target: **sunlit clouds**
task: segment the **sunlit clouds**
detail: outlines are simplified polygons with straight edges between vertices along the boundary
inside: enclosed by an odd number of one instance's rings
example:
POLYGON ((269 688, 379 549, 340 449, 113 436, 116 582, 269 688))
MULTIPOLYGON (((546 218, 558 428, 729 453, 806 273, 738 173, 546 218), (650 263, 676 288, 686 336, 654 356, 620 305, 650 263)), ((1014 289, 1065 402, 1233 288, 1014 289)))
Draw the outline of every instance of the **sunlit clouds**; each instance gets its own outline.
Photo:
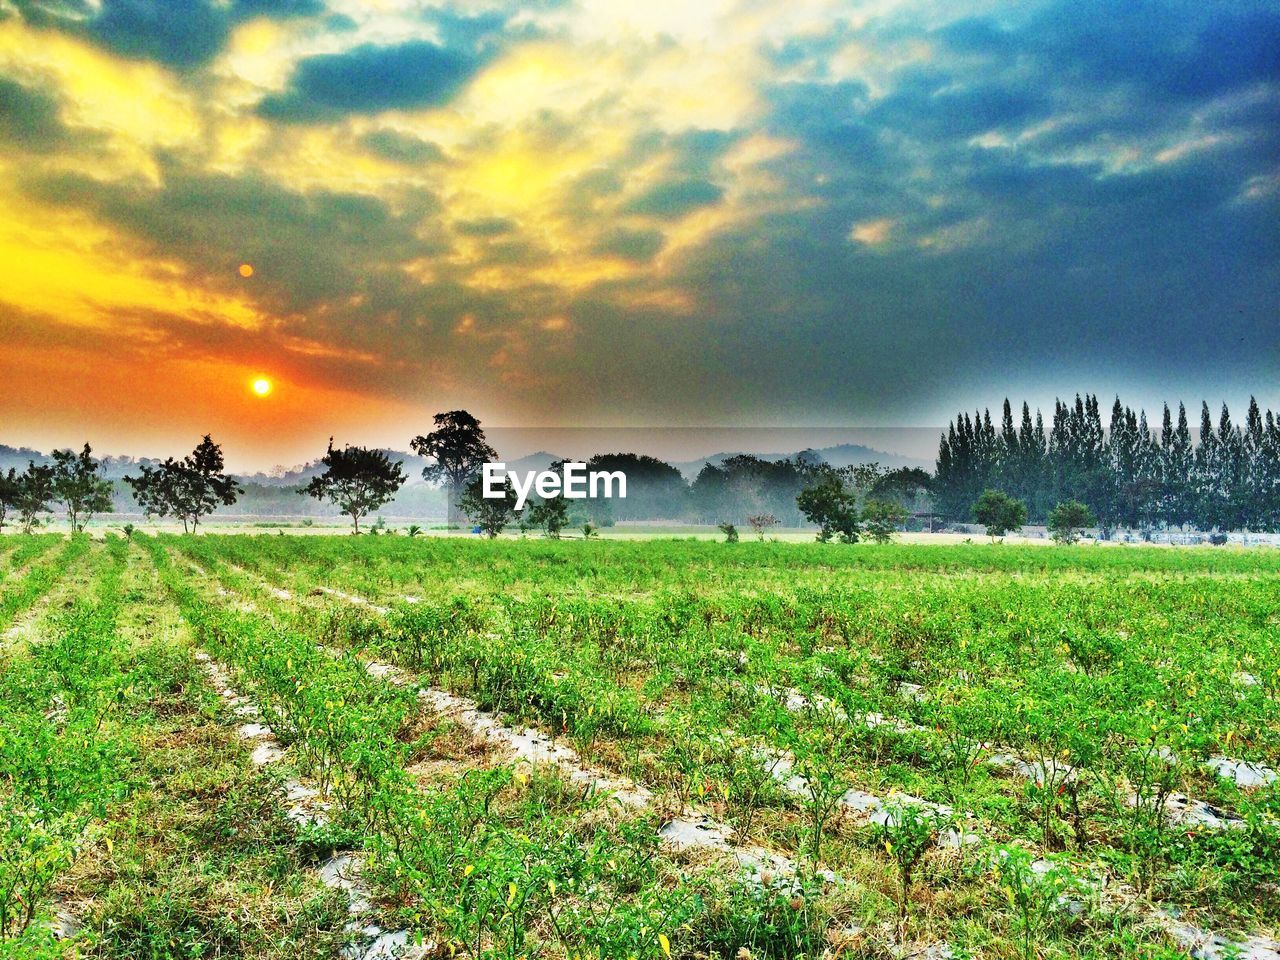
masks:
POLYGON ((1280 15, 1263 3, 1169 4, 1164 16, 1138 16, 1125 4, 792 0, 505 2, 162 0, 0 0, 0 314, 8 339, 0 367, 5 382, 47 377, 42 401, 26 386, 0 392, 6 439, 62 445, 67 423, 167 443, 175 418, 183 436, 221 422, 232 445, 276 442, 300 454, 337 419, 391 444, 433 409, 466 406, 502 422, 932 423, 995 393, 1119 388, 1156 364, 1177 382, 1162 393, 1266 389, 1280 367, 1274 335, 1280 193, 1280 15), (1204 339, 1207 323, 1224 324, 1221 344, 1204 339), (983 342, 1004 343, 1003 364, 983 342))

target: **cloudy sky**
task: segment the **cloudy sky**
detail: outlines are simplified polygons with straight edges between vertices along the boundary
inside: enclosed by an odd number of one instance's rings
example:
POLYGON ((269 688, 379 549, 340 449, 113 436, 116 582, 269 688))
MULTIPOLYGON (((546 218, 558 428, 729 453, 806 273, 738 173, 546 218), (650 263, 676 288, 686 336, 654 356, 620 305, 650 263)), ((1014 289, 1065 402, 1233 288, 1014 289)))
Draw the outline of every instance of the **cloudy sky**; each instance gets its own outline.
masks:
POLYGON ((313 457, 327 438, 402 446, 437 410, 465 406, 495 425, 936 425, 958 408, 1088 389, 1140 401, 1280 402, 1280 10, 1273 2, 794 0, 602 0, 444 3, 407 0, 0 0, 0 442, 148 453, 178 452, 212 429, 235 464, 261 466, 313 457), (250 390, 258 377, 273 384, 266 398, 250 390))

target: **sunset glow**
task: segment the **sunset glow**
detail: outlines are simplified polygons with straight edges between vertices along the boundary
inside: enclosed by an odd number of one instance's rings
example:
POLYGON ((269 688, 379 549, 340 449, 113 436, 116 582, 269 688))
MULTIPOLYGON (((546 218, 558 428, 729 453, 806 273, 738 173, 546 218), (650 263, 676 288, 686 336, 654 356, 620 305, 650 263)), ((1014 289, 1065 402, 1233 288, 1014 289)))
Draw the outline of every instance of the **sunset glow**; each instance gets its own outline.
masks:
POLYGON ((292 459, 346 423, 383 443, 404 443, 432 410, 466 407, 490 423, 935 426, 990 397, 992 372, 1018 371, 1000 387, 1048 408, 1056 394, 1117 391, 1150 407, 1173 395, 1280 404, 1275 306, 1280 294, 1275 224, 1280 221, 1280 83, 1269 39, 1280 35, 1280 13, 1244 0, 1194 6, 1169 17, 1141 16, 1119 1, 919 4, 911 0, 667 3, 384 2, 197 0, 170 15, 161 3, 0 4, 0 379, 4 440, 45 448, 136 436, 140 453, 171 454, 172 437, 220 426, 232 462, 273 444, 292 459), (261 405, 273 379, 289 382, 288 398, 261 405), (264 388, 249 377, 264 356, 274 366, 264 388), (223 404, 233 392, 251 413, 223 404))

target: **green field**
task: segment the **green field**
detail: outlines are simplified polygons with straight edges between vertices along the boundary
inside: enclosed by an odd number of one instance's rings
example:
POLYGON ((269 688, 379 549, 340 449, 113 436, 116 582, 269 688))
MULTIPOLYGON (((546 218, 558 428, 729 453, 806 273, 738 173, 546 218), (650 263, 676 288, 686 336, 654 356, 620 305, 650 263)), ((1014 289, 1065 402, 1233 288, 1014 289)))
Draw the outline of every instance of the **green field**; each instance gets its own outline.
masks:
POLYGON ((1275 956, 1280 893, 1280 551, 965 545, 847 546, 758 542, 476 540, 392 537, 135 535, 133 539, 44 536, 0 539, 0 956, 205 957, 747 958, 1275 956))

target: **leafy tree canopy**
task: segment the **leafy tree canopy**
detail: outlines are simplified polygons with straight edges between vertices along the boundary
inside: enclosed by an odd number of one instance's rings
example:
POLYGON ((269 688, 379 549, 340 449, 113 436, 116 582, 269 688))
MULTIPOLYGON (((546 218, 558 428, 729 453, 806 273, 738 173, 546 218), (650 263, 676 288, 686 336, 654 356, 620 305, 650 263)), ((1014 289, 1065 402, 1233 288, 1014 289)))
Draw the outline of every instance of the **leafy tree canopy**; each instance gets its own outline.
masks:
POLYGON ((392 462, 385 451, 355 446, 334 449, 331 438, 325 455, 320 462, 326 467, 323 473, 311 479, 298 493, 332 502, 353 520, 354 532, 358 534, 360 519, 389 502, 404 483, 405 477, 401 462, 392 462))
POLYGON ((206 434, 200 444, 186 457, 179 461, 171 457, 157 466, 141 464, 139 476, 124 478, 133 490, 135 498, 147 516, 177 516, 183 523, 184 531, 195 533, 202 517, 210 514, 220 505, 231 506, 243 491, 235 479, 225 475, 225 466, 221 447, 206 434))
POLYGON ((828 468, 819 473, 818 481, 800 492, 796 498, 797 506, 806 519, 820 527, 816 538, 821 542, 828 542, 836 535, 843 543, 857 543, 860 531, 859 522, 858 494, 853 482, 847 481, 847 473, 828 468))
POLYGON ((53 453, 54 464, 53 497, 63 503, 73 532, 81 531, 95 513, 111 512, 113 508, 112 500, 113 484, 100 475, 100 463, 91 456, 91 447, 87 442, 79 455, 70 450, 58 450, 53 453))
POLYGON ((1027 509, 1024 503, 1000 491, 986 489, 973 506, 972 513, 975 521, 985 526, 988 536, 996 538, 1021 529, 1027 519, 1027 509))
POLYGON ((1050 512, 1048 518, 1048 526, 1050 534, 1055 541, 1065 544, 1073 544, 1078 541, 1084 529, 1098 522, 1088 507, 1079 501, 1069 500, 1057 504, 1050 512))
POLYGON ((504 482, 504 496, 495 498, 487 498, 483 496, 483 483, 481 477, 475 477, 465 487, 459 501, 459 506, 465 515, 480 528, 481 532, 491 538, 496 538, 516 516, 515 505, 518 499, 513 485, 509 479, 504 482))

